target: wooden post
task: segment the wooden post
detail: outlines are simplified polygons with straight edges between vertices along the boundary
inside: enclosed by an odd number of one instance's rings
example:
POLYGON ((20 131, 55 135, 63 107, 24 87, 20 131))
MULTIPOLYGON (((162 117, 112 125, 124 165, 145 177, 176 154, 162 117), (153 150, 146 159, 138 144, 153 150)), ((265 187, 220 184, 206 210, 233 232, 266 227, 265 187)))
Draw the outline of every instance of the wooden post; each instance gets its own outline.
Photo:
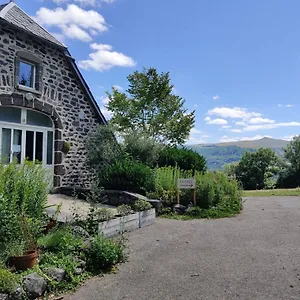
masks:
POLYGON ((180 204, 180 200, 179 189, 177 189, 177 204, 180 204))
POLYGON ((194 199, 194 207, 195 207, 197 203, 196 202, 196 189, 194 189, 193 197, 194 199))

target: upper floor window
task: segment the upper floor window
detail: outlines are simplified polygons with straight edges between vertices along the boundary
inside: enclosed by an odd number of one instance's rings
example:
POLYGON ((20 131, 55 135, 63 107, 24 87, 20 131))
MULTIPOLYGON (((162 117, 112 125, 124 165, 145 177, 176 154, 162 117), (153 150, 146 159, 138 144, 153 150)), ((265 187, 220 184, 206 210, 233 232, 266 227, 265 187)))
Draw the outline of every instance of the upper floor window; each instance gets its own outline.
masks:
POLYGON ((36 65, 32 63, 30 63, 26 61, 20 60, 19 65, 19 69, 18 80, 20 86, 31 88, 35 88, 35 83, 36 69, 36 65))
POLYGON ((41 93, 42 89, 42 69, 43 63, 41 59, 33 53, 26 51, 18 51, 16 56, 15 65, 15 87, 18 89, 30 92, 37 93, 41 93))

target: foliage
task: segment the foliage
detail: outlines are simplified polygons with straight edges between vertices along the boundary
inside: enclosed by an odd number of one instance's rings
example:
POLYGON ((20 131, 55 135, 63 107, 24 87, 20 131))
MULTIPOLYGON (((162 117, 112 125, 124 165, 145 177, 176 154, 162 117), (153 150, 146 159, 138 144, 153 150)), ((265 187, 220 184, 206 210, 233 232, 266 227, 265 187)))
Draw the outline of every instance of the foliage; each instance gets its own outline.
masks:
POLYGON ((173 167, 177 166, 182 170, 190 170, 202 172, 206 171, 206 162, 203 156, 200 155, 196 152, 190 149, 184 148, 170 147, 166 147, 160 154, 158 161, 158 166, 160 167, 169 166, 173 166, 173 167))
POLYGON ((6 200, 6 208, 17 214, 23 214, 31 218, 41 218, 44 212, 45 207, 47 203, 48 185, 48 181, 47 174, 43 166, 35 164, 32 162, 26 161, 20 165, 16 161, 8 165, 0 164, 0 194, 5 196, 2 200, 6 200))
POLYGON ((134 159, 151 167, 155 166, 157 162, 159 155, 163 148, 163 146, 152 138, 147 133, 130 131, 130 132, 123 136, 123 147, 125 152, 134 159))
POLYGON ((293 137, 293 140, 288 144, 286 148, 284 148, 284 154, 285 158, 289 161, 290 165, 290 168, 296 172, 296 173, 300 174, 300 135, 298 136, 293 137))
POLYGON ((98 226, 99 222, 107 221, 113 219, 114 217, 114 213, 112 209, 108 208, 98 208, 94 206, 91 206, 87 215, 86 218, 82 219, 82 216, 75 211, 73 214, 73 219, 72 221, 73 225, 78 225, 85 229, 89 234, 93 235, 97 233, 98 231, 98 226))
POLYGON ((58 253, 66 253, 66 254, 81 251, 84 246, 82 238, 75 235, 71 233, 71 231, 67 228, 62 228, 60 229, 56 229, 46 235, 45 235, 38 240, 38 246, 50 251, 58 253))
POLYGON ((103 270, 107 270, 117 263, 120 262, 124 259, 124 250, 121 244, 109 239, 105 239, 103 235, 97 235, 93 240, 91 244, 90 248, 87 254, 87 265, 89 270, 93 272, 98 273, 103 270))
POLYGON ((9 270, 2 268, 0 268, 0 293, 7 294, 11 293, 16 289, 18 282, 17 276, 9 271, 9 270))
POLYGON ((280 171, 279 177, 277 183, 277 187, 282 188, 292 188, 299 187, 300 185, 300 134, 299 136, 295 136, 291 142, 284 149, 284 154, 285 158, 288 162, 288 164, 285 169, 281 172, 280 171))
POLYGON ((114 134, 112 127, 108 126, 100 125, 97 129, 90 137, 87 141, 86 145, 87 153, 87 159, 86 161, 89 168, 94 174, 99 175, 105 167, 109 166, 113 162, 122 158, 123 158, 123 153, 120 146, 117 141, 114 134))
POLYGON ((287 167, 279 173, 279 174, 276 185, 277 188, 295 188, 300 186, 300 174, 294 169, 290 166, 287 167))
POLYGON ((152 205, 148 202, 144 200, 143 200, 140 199, 136 201, 133 206, 134 210, 139 212, 142 211, 148 210, 152 208, 152 205))
POLYGON ((137 161, 128 158, 121 160, 117 160, 113 162, 103 170, 101 174, 101 178, 100 182, 102 187, 109 190, 124 190, 138 193, 143 194, 147 191, 152 191, 154 187, 154 181, 153 172, 151 168, 137 161))
POLYGON ((119 215, 124 216, 129 215, 131 212, 132 211, 131 206, 124 204, 121 205, 117 207, 117 211, 119 215))
POLYGON ((107 108, 113 115, 111 121, 112 124, 116 125, 119 132, 125 133, 129 130, 137 132, 147 132, 148 136, 152 137, 157 141, 173 144, 183 144, 188 137, 191 129, 194 124, 195 112, 188 113, 184 106, 185 101, 180 96, 172 94, 173 86, 170 82, 169 73, 163 73, 159 74, 155 68, 144 69, 141 73, 137 71, 127 77, 129 84, 129 88, 125 94, 113 88, 112 93, 108 93, 109 101, 107 108))
POLYGON ((275 175, 279 172, 280 168, 280 162, 278 157, 273 150, 265 148, 260 148, 257 152, 253 153, 248 152, 244 153, 241 160, 236 168, 236 177, 242 184, 244 189, 248 190, 251 189, 262 189, 266 187, 267 180, 275 175))
POLYGON ((224 173, 231 178, 234 179, 236 178, 236 170, 238 163, 230 163, 232 164, 228 164, 224 165, 223 170, 224 173))
MULTIPOLYGON (((194 177, 196 180, 196 198, 197 206, 203 209, 212 209, 216 207, 218 211, 222 211, 228 213, 237 213, 242 209, 241 200, 241 193, 239 189, 238 183, 236 180, 228 178, 224 173, 218 172, 209 172, 205 173, 195 172, 194 177)), ((164 206, 171 206, 176 203, 177 185, 177 178, 188 178, 192 177, 192 171, 182 171, 177 167, 166 167, 164 168, 157 168, 155 171, 155 192, 148 194, 149 197, 163 200, 164 206)), ((180 190, 180 203, 187 206, 193 199, 192 190, 180 190)), ((208 215, 206 211, 202 214, 208 215)))
POLYGON ((41 270, 44 271, 48 268, 61 268, 65 270, 66 274, 65 280, 63 282, 57 283, 53 281, 50 282, 51 286, 52 286, 52 290, 58 289, 69 290, 74 290, 82 281, 88 277, 88 275, 85 271, 82 275, 76 275, 75 272, 76 268, 78 268, 78 263, 72 254, 62 252, 54 253, 46 252, 41 255, 40 266, 41 270))

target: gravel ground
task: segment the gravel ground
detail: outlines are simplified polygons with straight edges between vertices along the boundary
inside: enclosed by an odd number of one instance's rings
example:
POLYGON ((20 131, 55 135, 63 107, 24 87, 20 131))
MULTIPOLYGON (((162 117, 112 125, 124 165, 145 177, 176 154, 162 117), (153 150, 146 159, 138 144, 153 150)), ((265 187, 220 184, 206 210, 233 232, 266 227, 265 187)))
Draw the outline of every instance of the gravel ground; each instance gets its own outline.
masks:
POLYGON ((237 217, 217 220, 207 220, 181 221, 162 219, 157 219, 156 224, 136 231, 129 234, 129 245, 130 253, 128 262, 120 266, 118 273, 91 279, 73 295, 68 295, 63 299, 74 300, 117 300, 121 299, 136 300, 199 299, 203 300, 210 299, 272 299, 300 299, 300 264, 299 260, 300 238, 300 197, 269 197, 267 198, 246 198, 244 212, 237 217))

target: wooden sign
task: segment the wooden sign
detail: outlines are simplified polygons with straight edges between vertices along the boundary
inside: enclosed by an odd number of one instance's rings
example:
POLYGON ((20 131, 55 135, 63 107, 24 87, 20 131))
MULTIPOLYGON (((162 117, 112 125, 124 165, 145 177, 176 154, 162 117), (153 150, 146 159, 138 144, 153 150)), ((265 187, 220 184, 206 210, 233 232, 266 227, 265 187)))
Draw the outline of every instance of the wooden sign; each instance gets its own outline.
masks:
POLYGON ((194 190, 193 197, 194 202, 194 206, 196 206, 196 180, 193 178, 179 178, 177 181, 177 203, 180 204, 180 189, 192 189, 194 190))
POLYGON ((180 189, 195 189, 196 187, 196 180, 194 178, 182 179, 184 178, 179 178, 177 181, 177 188, 180 189))

